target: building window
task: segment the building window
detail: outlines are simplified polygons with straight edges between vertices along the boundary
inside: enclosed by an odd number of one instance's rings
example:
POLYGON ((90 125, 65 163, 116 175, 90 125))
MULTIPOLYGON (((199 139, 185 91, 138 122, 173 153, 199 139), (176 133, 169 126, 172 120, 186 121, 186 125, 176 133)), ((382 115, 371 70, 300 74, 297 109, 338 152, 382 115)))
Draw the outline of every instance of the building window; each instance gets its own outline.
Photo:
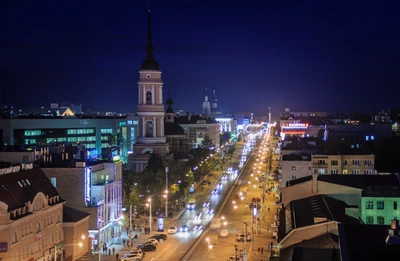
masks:
POLYGON ((372 160, 365 160, 364 163, 366 166, 372 165, 372 160))
POLYGON ((61 214, 59 213, 57 213, 57 221, 56 222, 57 224, 61 222, 61 214))
POLYGON ((384 217, 382 216, 378 216, 377 219, 377 224, 384 224, 384 217))
POLYGON ((393 209, 396 210, 397 210, 397 201, 394 201, 393 204, 393 209))
POLYGON ((296 170, 296 166, 292 166, 292 170, 296 171, 294 170, 296 170))
POLYGON ((319 169, 319 173, 322 174, 327 174, 327 169, 319 169))
POLYGON ((377 209, 382 210, 384 209, 384 201, 377 201, 377 209))
POLYGON ((338 165, 338 160, 331 160, 331 165, 338 165))
POLYGON ((373 201, 366 201, 366 209, 373 209, 373 201))
POLYGON ((372 173, 372 170, 364 170, 364 174, 369 175, 373 174, 372 173))
POLYGON ((338 174, 338 170, 334 169, 332 171, 331 169, 331 174, 338 174))
POLYGON ((352 164, 355 165, 360 165, 360 161, 358 160, 352 160, 352 164))
POLYGON ((25 226, 22 226, 22 237, 26 236, 25 235, 25 226))
POLYGON ((13 231, 12 239, 12 243, 14 243, 18 242, 18 238, 17 233, 16 231, 13 231))
POLYGON ((147 91, 146 94, 146 104, 152 104, 152 95, 151 91, 147 91))
POLYGON ((152 121, 147 121, 146 124, 146 137, 153 137, 153 125, 152 121))
POLYGON ((346 159, 345 161, 344 159, 343 164, 347 166, 348 165, 348 161, 346 159))
POLYGON ((41 223, 42 222, 38 221, 36 227, 36 233, 41 232, 41 223))
POLYGON ((51 177, 51 182, 54 187, 56 187, 56 177, 51 177))
POLYGON ((358 175, 359 173, 360 175, 360 170, 352 170, 352 174, 358 175))
POLYGON ((367 216, 366 219, 366 224, 373 224, 373 216, 367 216))

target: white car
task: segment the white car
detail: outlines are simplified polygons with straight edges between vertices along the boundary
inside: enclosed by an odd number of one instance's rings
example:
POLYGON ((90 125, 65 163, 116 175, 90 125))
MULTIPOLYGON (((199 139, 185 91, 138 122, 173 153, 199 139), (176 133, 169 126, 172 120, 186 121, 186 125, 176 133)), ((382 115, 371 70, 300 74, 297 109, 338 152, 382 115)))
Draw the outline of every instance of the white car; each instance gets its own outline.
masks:
POLYGON ((153 244, 151 245, 157 246, 158 244, 158 240, 154 239, 155 238, 151 238, 145 241, 146 244, 147 242, 153 244))
POLYGON ((126 254, 135 254, 139 256, 143 259, 145 256, 145 252, 139 249, 135 249, 131 251, 126 254))
POLYGON ((172 234, 177 233, 178 230, 177 227, 173 226, 174 227, 170 227, 168 230, 168 233, 172 234))
POLYGON ((122 261, 140 261, 144 258, 140 256, 141 255, 126 253, 128 254, 126 254, 122 257, 119 259, 122 261))

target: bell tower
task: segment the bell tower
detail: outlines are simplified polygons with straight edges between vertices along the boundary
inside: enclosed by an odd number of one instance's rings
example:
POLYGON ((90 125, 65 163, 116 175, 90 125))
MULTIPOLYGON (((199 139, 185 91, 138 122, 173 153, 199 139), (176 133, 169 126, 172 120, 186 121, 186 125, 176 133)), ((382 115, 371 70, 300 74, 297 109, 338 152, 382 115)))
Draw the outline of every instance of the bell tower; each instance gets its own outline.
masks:
POLYGON ((136 144, 134 146, 134 152, 130 158, 130 161, 134 171, 141 172, 147 163, 150 156, 153 153, 157 154, 162 157, 168 156, 169 152, 169 147, 164 134, 164 120, 165 114, 163 100, 163 83, 161 77, 161 73, 158 62, 154 59, 154 48, 152 42, 151 20, 150 7, 148 10, 148 32, 146 52, 146 57, 142 64, 139 72, 138 93, 138 102, 137 113, 139 124, 139 133, 136 144))

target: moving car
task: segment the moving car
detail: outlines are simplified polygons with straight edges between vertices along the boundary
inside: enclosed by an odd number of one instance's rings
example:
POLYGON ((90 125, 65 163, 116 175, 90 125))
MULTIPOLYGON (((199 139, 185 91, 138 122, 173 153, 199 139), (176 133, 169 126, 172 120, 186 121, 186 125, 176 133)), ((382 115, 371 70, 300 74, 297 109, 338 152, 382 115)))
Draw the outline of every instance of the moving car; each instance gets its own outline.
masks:
POLYGON ((189 226, 187 225, 183 225, 180 229, 181 232, 189 232, 189 226))
POLYGON ((189 199, 188 203, 187 204, 187 209, 191 210, 195 209, 196 204, 196 200, 194 199, 189 199))
POLYGON ((206 212, 206 214, 210 215, 214 213, 214 210, 209 208, 206 212))
POLYGON ((172 234, 176 233, 178 229, 176 228, 178 227, 172 226, 174 227, 170 227, 168 230, 168 233, 172 234))
POLYGON ((213 195, 217 195, 218 193, 217 189, 215 189, 210 193, 213 195))
POLYGON ((200 220, 202 216, 202 212, 200 212, 195 215, 194 220, 200 220))
POLYGON ((226 179, 227 181, 228 176, 227 175, 223 175, 221 178, 221 180, 225 181, 226 179))
POLYGON ((203 229, 203 226, 201 225, 196 225, 193 229, 193 231, 198 231, 203 229))
POLYGON ((208 208, 210 206, 210 202, 206 201, 203 205, 204 208, 208 208))

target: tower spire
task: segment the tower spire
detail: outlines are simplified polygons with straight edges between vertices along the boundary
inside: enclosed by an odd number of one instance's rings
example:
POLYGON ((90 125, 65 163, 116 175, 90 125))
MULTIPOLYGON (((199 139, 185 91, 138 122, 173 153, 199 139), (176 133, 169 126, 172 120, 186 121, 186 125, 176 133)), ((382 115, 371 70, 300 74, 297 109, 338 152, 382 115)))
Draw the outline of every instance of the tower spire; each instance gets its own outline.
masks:
POLYGON ((159 70, 159 64, 155 61, 153 52, 155 51, 152 42, 152 36, 151 19, 151 15, 150 2, 148 5, 148 18, 147 25, 148 29, 147 34, 147 45, 145 50, 146 52, 146 58, 144 62, 142 63, 141 68, 143 70, 149 69, 150 70, 159 70))

